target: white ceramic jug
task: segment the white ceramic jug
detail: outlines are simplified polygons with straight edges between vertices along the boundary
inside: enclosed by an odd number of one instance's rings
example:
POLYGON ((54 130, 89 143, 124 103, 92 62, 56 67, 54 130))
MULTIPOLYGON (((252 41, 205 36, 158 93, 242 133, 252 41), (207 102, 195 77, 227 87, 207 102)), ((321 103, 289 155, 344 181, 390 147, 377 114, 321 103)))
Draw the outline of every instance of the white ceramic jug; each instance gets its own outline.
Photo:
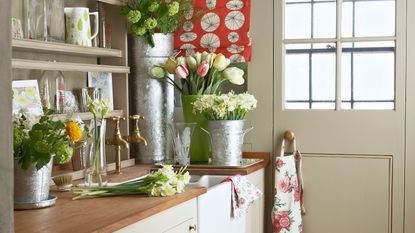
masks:
POLYGON ((96 29, 95 33, 91 36, 91 32, 90 15, 95 16, 95 25, 98 25, 98 12, 89 12, 89 8, 83 7, 69 7, 65 9, 66 29, 66 43, 74 44, 78 45, 92 47, 92 41, 98 34, 98 27, 95 27, 96 29))

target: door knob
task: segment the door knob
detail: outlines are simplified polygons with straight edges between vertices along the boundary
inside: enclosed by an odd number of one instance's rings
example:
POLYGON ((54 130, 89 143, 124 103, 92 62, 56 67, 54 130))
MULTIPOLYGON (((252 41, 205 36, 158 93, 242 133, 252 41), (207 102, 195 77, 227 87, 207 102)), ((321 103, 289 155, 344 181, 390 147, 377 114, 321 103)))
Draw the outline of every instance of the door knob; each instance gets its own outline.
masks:
POLYGON ((197 230, 197 225, 195 224, 193 224, 189 226, 189 232, 196 232, 197 230))

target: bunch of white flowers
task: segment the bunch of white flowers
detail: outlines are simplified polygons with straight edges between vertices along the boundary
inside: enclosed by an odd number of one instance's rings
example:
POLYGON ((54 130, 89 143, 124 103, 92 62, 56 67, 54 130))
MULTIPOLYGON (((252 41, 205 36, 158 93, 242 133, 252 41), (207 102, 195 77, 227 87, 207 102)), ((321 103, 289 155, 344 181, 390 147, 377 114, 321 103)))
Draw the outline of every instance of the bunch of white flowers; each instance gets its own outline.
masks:
POLYGON ((247 112, 251 111, 255 109, 257 105, 257 101, 253 95, 246 93, 235 95, 233 91, 227 94, 203 96, 198 100, 193 103, 193 109, 194 113, 204 113, 209 120, 241 120, 245 118, 247 112))
POLYGON ((186 186, 189 182, 191 177, 187 171, 185 172, 186 167, 182 167, 179 171, 175 172, 173 166, 169 165, 165 165, 157 171, 150 174, 142 178, 135 180, 122 183, 114 186, 102 187, 80 187, 73 189, 73 192, 79 195, 72 199, 77 199, 101 197, 111 196, 134 195, 164 196, 171 196, 175 194, 184 192, 186 186))

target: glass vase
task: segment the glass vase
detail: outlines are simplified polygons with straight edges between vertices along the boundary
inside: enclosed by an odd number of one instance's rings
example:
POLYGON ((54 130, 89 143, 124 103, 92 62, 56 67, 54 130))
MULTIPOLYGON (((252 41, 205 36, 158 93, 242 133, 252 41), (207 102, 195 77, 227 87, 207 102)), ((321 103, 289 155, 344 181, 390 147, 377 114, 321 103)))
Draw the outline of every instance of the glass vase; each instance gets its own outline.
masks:
POLYGON ((195 128, 197 125, 197 123, 171 123, 169 126, 170 131, 172 138, 173 145, 174 151, 174 164, 179 164, 177 165, 185 166, 189 164, 190 162, 189 151, 190 153, 191 138, 195 128))
POLYGON ((46 0, 25 0, 24 8, 25 14, 25 19, 26 21, 25 26, 25 30, 24 34, 26 35, 28 39, 42 40, 46 40, 47 36, 47 32, 46 27, 47 27, 46 10, 46 0))
POLYGON ((92 132, 92 136, 89 140, 88 147, 88 153, 86 153, 85 166, 85 186, 98 186, 102 187, 107 185, 107 167, 105 151, 105 143, 106 123, 106 119, 92 119, 91 122, 90 128, 92 132))

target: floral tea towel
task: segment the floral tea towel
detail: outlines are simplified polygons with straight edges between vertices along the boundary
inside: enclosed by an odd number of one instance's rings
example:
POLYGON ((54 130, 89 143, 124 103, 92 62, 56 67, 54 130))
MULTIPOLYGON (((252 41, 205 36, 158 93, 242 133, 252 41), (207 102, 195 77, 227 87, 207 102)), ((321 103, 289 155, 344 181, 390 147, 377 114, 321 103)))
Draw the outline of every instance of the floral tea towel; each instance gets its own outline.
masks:
POLYGON ((231 182, 231 186, 232 188, 231 192, 232 202, 232 217, 236 218, 240 218, 244 216, 248 211, 250 205, 263 194, 255 185, 248 181, 246 177, 238 175, 234 175, 236 176, 231 176, 227 178, 221 182, 231 182))
POLYGON ((302 207, 303 190, 301 172, 301 154, 296 150, 295 141, 293 141, 295 150, 294 154, 286 155, 284 157, 285 145, 285 140, 283 140, 281 148, 281 155, 276 160, 275 185, 275 191, 276 195, 274 200, 274 204, 272 213, 273 225, 273 233, 301 233, 303 229, 302 220, 302 212, 305 213, 302 207))

